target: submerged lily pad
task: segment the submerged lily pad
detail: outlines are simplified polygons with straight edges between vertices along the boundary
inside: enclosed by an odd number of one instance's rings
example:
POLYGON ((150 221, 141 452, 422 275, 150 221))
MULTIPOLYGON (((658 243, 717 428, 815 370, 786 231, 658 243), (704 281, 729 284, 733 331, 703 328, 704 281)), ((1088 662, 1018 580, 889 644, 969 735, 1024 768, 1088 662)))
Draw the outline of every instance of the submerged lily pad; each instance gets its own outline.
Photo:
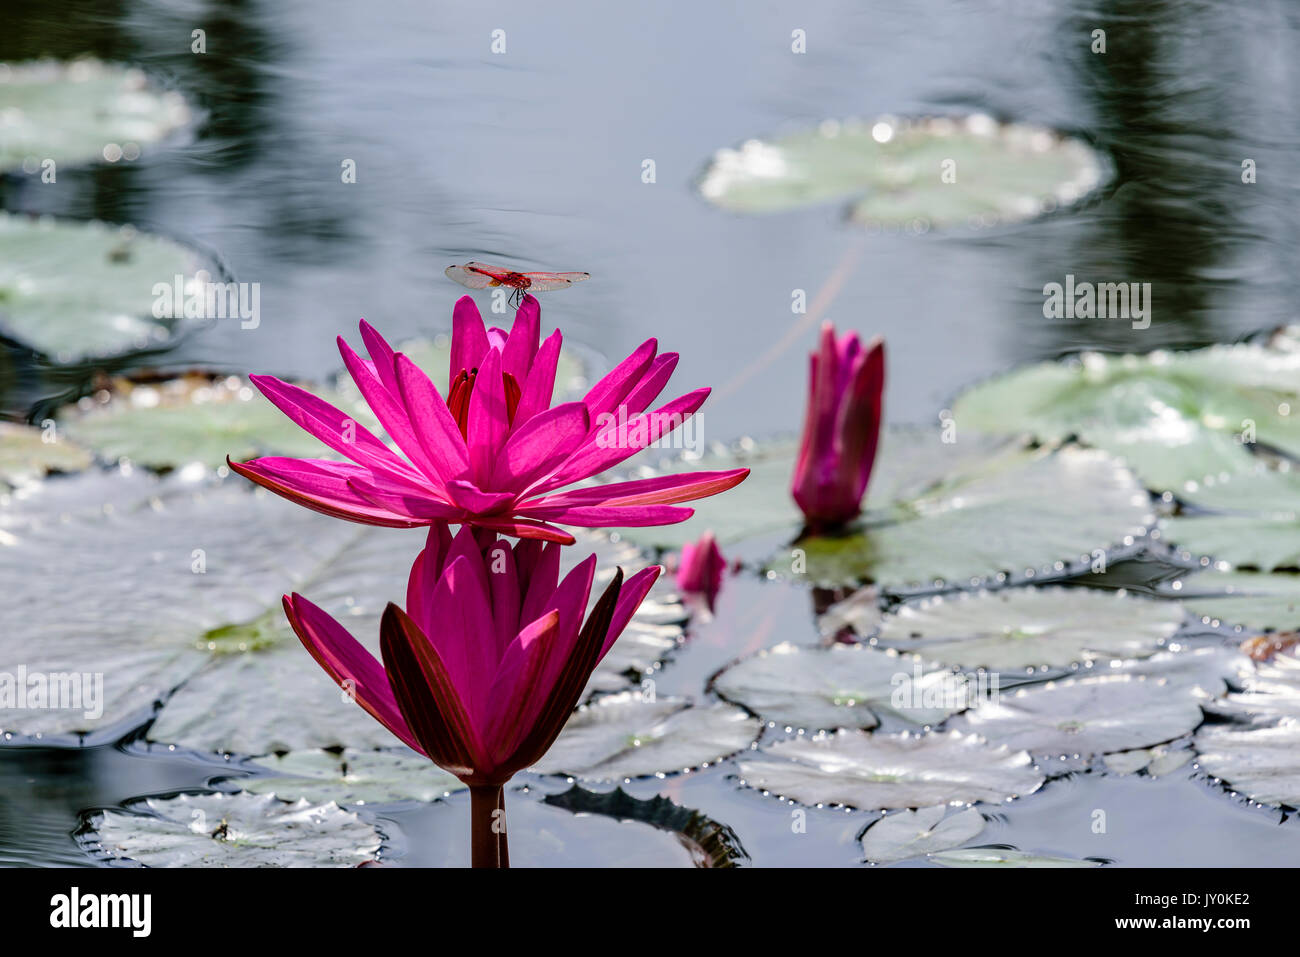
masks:
POLYGON ((738 765, 743 784, 808 805, 841 805, 863 809, 925 808, 938 804, 998 803, 1036 791, 1045 781, 1027 753, 989 745, 978 737, 954 732, 886 735, 855 731, 840 731, 830 735, 802 736, 774 742, 752 757, 742 759, 738 765))
POLYGON ((1049 362, 1022 368, 973 387, 958 398, 952 408, 957 427, 995 432, 1032 434, 1045 441, 1057 441, 1071 435, 1125 459, 1151 489, 1196 494, 1205 482, 1253 471, 1258 463, 1243 440, 1271 445, 1294 457, 1300 456, 1300 352, 1286 352, 1256 344, 1239 344, 1179 353, 1159 351, 1145 356, 1088 354, 1062 362, 1049 362))
MULTIPOLYGON (((1053 449, 1027 447, 1019 440, 962 433, 957 443, 944 444, 936 432, 892 429, 884 434, 868 490, 863 518, 840 536, 805 536, 766 565, 773 573, 833 586, 870 579, 883 587, 909 589, 932 586, 936 580, 964 583, 972 579, 1039 578, 1065 574, 1073 563, 1091 561, 1094 551, 1133 545, 1155 521, 1148 496, 1129 472, 1103 452, 1071 446, 1053 449)), ((789 443, 743 454, 729 464, 718 459, 672 463, 663 470, 718 467, 739 462, 754 469, 746 481, 708 504, 707 514, 677 526, 621 531, 626 538, 648 546, 677 547, 712 525, 721 541, 738 540, 746 528, 795 535, 800 524, 788 494, 796 448, 789 443)))
POLYGON ((88 467, 91 462, 90 453, 64 437, 57 429, 42 428, 0 421, 0 485, 13 485, 23 481, 39 478, 51 472, 76 472, 88 467))
POLYGON ((934 724, 974 703, 978 691, 966 678, 944 669, 923 668, 920 659, 861 646, 838 644, 827 647, 806 647, 783 643, 733 663, 713 679, 712 690, 773 723, 805 730, 829 730, 837 728, 874 728, 880 723, 879 715, 886 714, 919 726, 934 724))
POLYGON ((685 700, 672 698, 650 698, 637 693, 627 692, 600 698, 577 709, 550 750, 531 770, 541 774, 567 774, 584 779, 610 781, 666 774, 706 767, 750 746, 759 735, 761 724, 738 708, 723 704, 693 706, 685 700))
POLYGON ((1195 695, 1184 682, 1164 682, 1146 675, 1119 674, 1058 681, 1001 694, 985 705, 954 719, 953 727, 985 736, 988 740, 1041 755, 1091 755, 1151 746, 1185 735, 1201 723, 1204 717, 1195 695))
POLYGON ((931 860, 944 866, 968 868, 976 867, 1051 868, 1087 868, 1104 866, 1102 861, 1034 854, 1010 848, 970 848, 957 850, 943 851, 930 855, 931 860))
POLYGON ((862 225, 925 229, 954 226, 982 226, 1026 220, 1074 203, 1100 185, 1106 172, 1100 156, 1084 143, 1041 126, 997 122, 988 116, 978 115, 908 119, 884 117, 874 121, 823 122, 817 129, 766 141, 750 140, 737 149, 720 149, 698 183, 703 198, 727 210, 748 213, 776 212, 855 197, 850 216, 862 225))
POLYGON ((126 811, 106 810, 90 817, 90 833, 81 840, 91 851, 111 859, 131 861, 147 867, 353 867, 376 856, 383 843, 383 835, 353 812, 345 811, 333 803, 317 804, 304 800, 289 804, 269 795, 237 794, 184 794, 171 798, 150 798, 127 806, 126 811))
POLYGON ((593 792, 574 784, 567 792, 545 796, 543 803, 564 809, 576 814, 596 814, 619 820, 641 822, 673 834, 690 853, 698 867, 732 868, 749 862, 749 857, 736 834, 730 827, 710 819, 700 812, 680 805, 660 794, 645 800, 632 797, 620 787, 608 792, 593 792))
POLYGON ((109 357, 165 344, 182 327, 196 320, 154 318, 155 284, 166 283, 170 288, 178 275, 190 283, 198 270, 199 259, 195 252, 171 240, 138 232, 133 227, 39 219, 0 212, 0 332, 61 363, 109 357))
POLYGON ((977 837, 984 830, 985 820, 980 811, 971 807, 944 818, 948 809, 944 804, 935 806, 902 811, 885 816, 866 831, 861 840, 866 860, 877 863, 890 863, 958 847, 977 837))
MULTIPOLYGON (((0 729, 22 736, 60 736, 50 743, 77 743, 65 737, 81 731, 112 737, 136 727, 166 702, 149 730, 149 739, 199 750, 253 754, 341 746, 363 749, 394 746, 395 738, 342 692, 306 654, 284 618, 280 595, 296 589, 339 619, 359 640, 377 654, 379 616, 389 600, 402 601, 410 563, 424 542, 424 530, 379 529, 330 519, 245 486, 242 480, 197 484, 178 477, 158 481, 144 475, 89 474, 50 480, 11 495, 8 507, 0 507, 0 578, 28 583, 11 601, 0 638, 0 671, 14 674, 20 664, 32 675, 68 674, 102 681, 102 695, 75 708, 21 707, 0 711, 0 729)), ((575 562, 588 553, 623 555, 597 536, 587 536, 582 547, 565 550, 564 561, 575 562)), ((663 600, 648 603, 651 614, 662 614, 663 600)), ((614 570, 598 558, 604 576, 614 570)))
POLYGON ((21 168, 32 173, 40 171, 45 160, 55 160, 55 175, 66 166, 105 161, 137 160, 142 148, 163 139, 191 123, 191 112, 178 92, 159 90, 139 68, 85 58, 66 63, 52 61, 0 64, 0 170, 21 168))
POLYGON ((408 750, 362 751, 347 748, 341 753, 313 749, 263 757, 244 767, 272 772, 269 776, 240 777, 232 780, 242 789, 251 793, 272 794, 286 801, 305 800, 316 803, 332 801, 337 804, 380 804, 406 800, 433 801, 465 787, 459 780, 419 754, 408 750))
POLYGON ((1207 569, 1189 575, 1165 589, 1167 594, 1179 596, 1181 603, 1189 612, 1208 624, 1220 623, 1237 625, 1254 630, 1290 630, 1300 627, 1300 575, 1289 573, 1268 574, 1215 569, 1207 569))
POLYGON ((1223 724, 1204 727, 1196 736, 1195 743, 1200 768, 1256 802, 1275 806, 1300 807, 1300 719, 1286 719, 1274 727, 1240 730, 1223 724))
POLYGON ((997 670, 1019 670, 1047 667, 1057 668, 1106 657, 1144 657, 1156 651, 1180 627, 1185 615, 1176 604, 1132 598, 1125 593, 1079 588, 1012 589, 929 597, 904 604, 885 616, 877 638, 881 645, 922 655, 927 660, 953 666, 997 670))

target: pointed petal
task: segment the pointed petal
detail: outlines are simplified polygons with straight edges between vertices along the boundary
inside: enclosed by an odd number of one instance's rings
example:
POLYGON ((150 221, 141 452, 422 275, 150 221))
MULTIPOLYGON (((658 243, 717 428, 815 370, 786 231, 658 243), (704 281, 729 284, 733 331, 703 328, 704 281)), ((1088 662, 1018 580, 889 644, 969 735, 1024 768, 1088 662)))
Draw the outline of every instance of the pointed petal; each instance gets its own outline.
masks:
POLYGON ((298 594, 283 597, 284 611, 295 633, 309 653, 340 687, 347 691, 358 704, 405 743, 419 752, 423 749, 402 715, 392 688, 382 665, 341 625, 321 609, 298 594))
POLYGON ((562 336, 558 328, 545 341, 537 352, 526 380, 522 384, 521 395, 513 423, 513 428, 518 429, 533 417, 549 408, 553 398, 555 381, 562 341, 562 336))
POLYGON ((490 762, 454 680, 433 645, 404 612, 391 602, 386 608, 381 620, 380 639, 384 665, 399 709, 425 753, 440 766, 463 779, 485 770, 490 762))
POLYGON ((626 582, 622 588, 597 662, 604 657, 621 634, 660 575, 664 567, 656 565, 643 569, 626 582))
POLYGON ((300 505, 327 515, 369 525, 399 528, 417 527, 429 523, 426 519, 380 506, 361 495, 347 483, 354 478, 368 478, 370 473, 358 467, 322 460, 267 457, 240 464, 227 458, 227 464, 232 470, 260 486, 300 505))
POLYGON ((438 391, 426 374, 401 352, 395 355, 395 368, 401 400, 418 441, 439 475, 447 482, 465 475, 469 467, 469 458, 464 440, 455 421, 438 391))
POLYGON ((501 366, 501 352, 491 348, 484 359, 470 395, 466 440, 472 477, 478 485, 486 486, 493 472, 496 458, 504 443, 509 429, 509 424, 501 366))
POLYGON ((647 340, 595 385, 584 398, 593 423, 598 422, 601 415, 613 412, 639 382, 655 357, 658 341, 652 338, 647 340))
POLYGON ((395 371, 395 352, 383 337, 363 317, 359 324, 360 334, 376 373, 385 389, 396 399, 399 394, 395 371))
POLYGON ((647 505, 643 506, 606 506, 538 507, 520 508, 517 513, 535 519, 585 527, 643 527, 675 524, 688 520, 694 513, 694 509, 668 505, 647 505))
POLYGON ((534 483, 550 474, 576 450, 590 431, 587 407, 581 402, 564 403, 535 416, 511 434, 497 458, 488 487, 521 493, 534 483))
POLYGON ((527 500, 521 503, 521 508, 571 506, 669 504, 695 500, 717 494, 736 486, 748 476, 750 470, 746 468, 728 470, 692 472, 657 476, 653 478, 596 485, 527 500))
POLYGON ((502 371, 513 376, 520 384, 525 381, 539 347, 540 337, 540 309, 535 297, 525 296, 524 300, 517 309, 514 322, 502 352, 502 371))
POLYGON ((461 371, 469 371, 478 367, 489 348, 486 330, 478 309, 473 299, 467 295, 457 300, 453 309, 453 325, 448 382, 454 381, 461 371))

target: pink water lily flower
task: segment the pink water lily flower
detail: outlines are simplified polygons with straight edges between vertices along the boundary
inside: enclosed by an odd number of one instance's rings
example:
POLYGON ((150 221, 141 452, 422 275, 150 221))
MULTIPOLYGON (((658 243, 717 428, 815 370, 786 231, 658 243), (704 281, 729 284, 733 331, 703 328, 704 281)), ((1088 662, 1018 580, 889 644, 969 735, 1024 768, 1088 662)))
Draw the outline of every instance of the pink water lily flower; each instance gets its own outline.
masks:
POLYGON ((398 738, 465 782, 471 789, 475 865, 500 866, 505 863, 505 832, 492 826, 494 813, 502 807, 502 786, 518 771, 534 764, 552 745, 578 701, 593 670, 625 628, 662 569, 654 565, 625 580, 620 568, 588 615, 587 611, 597 560, 592 554, 560 580, 560 545, 525 539, 514 544, 466 526, 453 538, 444 522, 431 526, 426 545, 411 568, 405 611, 390 602, 383 615, 380 632, 382 664, 333 618, 299 594, 284 597, 285 612, 300 640, 325 671, 398 738))
POLYGON ((882 419, 882 403, 885 369, 884 343, 878 336, 864 347, 854 331, 837 340, 833 325, 827 321, 822 328, 818 352, 811 354, 809 395, 801 444, 792 484, 792 494, 812 529, 840 524, 859 515, 875 458, 882 419))
POLYGON ((727 563, 712 531, 706 531, 697 542, 683 544, 676 574, 677 585, 684 592, 703 596, 710 607, 720 588, 727 563))
POLYGON ((302 505, 330 515, 372 525, 411 527, 441 522, 462 523, 519 537, 572 544, 573 536, 553 523, 589 527, 665 525, 686 520, 694 510, 678 505, 732 488, 748 474, 748 469, 695 472, 561 490, 611 468, 673 431, 701 407, 710 390, 703 387, 646 412, 667 384, 679 358, 676 353, 658 354, 656 339, 646 341, 589 390, 582 400, 551 405, 562 339, 558 330, 540 343, 540 311, 535 297, 526 296, 509 331, 486 328, 472 299, 466 295, 454 305, 448 395, 442 396, 426 374, 362 320, 359 331, 370 358, 362 358, 339 336, 338 345, 346 367, 371 410, 396 447, 396 451, 346 413, 305 390, 270 376, 250 377, 267 398, 296 423, 350 461, 265 457, 229 466, 260 485, 302 505))

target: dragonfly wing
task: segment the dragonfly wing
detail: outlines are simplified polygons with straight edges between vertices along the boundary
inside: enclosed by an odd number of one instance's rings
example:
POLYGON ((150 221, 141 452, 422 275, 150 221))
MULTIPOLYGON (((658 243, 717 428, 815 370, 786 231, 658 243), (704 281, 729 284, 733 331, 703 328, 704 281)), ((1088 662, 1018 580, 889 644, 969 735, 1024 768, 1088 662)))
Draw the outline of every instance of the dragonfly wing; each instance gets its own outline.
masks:
POLYGON ((547 291, 567 287, 573 283, 589 278, 590 274, 585 272, 565 272, 561 273, 545 272, 530 272, 525 274, 530 280, 529 291, 547 291))
POLYGON ((461 284, 472 289, 482 289, 499 283, 492 276, 472 269, 473 263, 464 265, 455 265, 447 267, 445 273, 448 277, 461 284))

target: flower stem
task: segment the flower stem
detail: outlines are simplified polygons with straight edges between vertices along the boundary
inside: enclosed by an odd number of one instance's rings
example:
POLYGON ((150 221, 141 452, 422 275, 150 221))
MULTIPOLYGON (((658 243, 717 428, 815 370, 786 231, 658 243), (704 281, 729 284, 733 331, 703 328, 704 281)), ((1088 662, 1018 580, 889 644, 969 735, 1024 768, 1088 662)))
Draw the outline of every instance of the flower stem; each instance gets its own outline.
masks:
POLYGON ((509 866, 503 787, 498 785, 470 786, 471 808, 472 866, 476 868, 503 868, 509 866))

